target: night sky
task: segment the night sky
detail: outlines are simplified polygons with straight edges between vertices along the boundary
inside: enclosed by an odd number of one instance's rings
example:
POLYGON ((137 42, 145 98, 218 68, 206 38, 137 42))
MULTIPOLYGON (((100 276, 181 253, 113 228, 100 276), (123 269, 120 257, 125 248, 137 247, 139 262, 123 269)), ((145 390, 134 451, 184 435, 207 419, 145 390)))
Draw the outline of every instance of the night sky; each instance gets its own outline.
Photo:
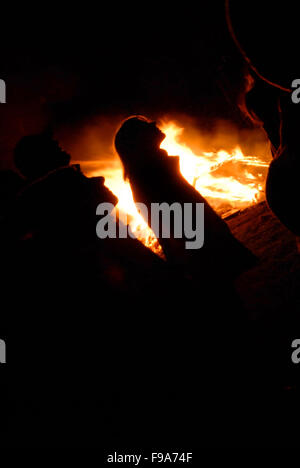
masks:
POLYGON ((42 5, 31 14, 27 5, 24 11, 18 10, 18 17, 10 21, 9 16, 1 33, 3 47, 0 69, 0 77, 7 82, 7 104, 0 106, 1 134, 0 138, 1 168, 11 167, 13 146, 22 135, 37 132, 49 125, 57 132, 67 129, 72 133, 96 116, 117 119, 138 113, 154 118, 166 114, 183 113, 198 120, 202 128, 209 128, 217 118, 233 121, 238 126, 248 125, 234 103, 242 75, 242 60, 229 35, 225 19, 224 2, 220 1, 181 5, 171 4, 166 5, 141 3, 139 7, 128 5, 83 4, 76 6, 62 7, 42 5))

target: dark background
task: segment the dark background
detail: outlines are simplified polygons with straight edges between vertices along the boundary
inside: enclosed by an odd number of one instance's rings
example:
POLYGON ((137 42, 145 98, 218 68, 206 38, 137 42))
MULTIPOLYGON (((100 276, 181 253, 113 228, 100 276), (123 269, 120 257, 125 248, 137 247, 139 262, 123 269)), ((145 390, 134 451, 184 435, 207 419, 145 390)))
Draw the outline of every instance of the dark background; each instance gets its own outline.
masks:
POLYGON ((212 126, 216 117, 230 120, 240 126, 249 126, 237 108, 235 101, 238 93, 242 75, 242 60, 229 35, 226 24, 223 0, 215 0, 211 2, 161 3, 122 4, 88 3, 73 5, 40 4, 30 10, 28 6, 16 6, 14 12, 3 16, 4 27, 1 31, 1 51, 0 76, 7 83, 7 104, 0 106, 0 143, 1 167, 6 168, 12 165, 12 151, 16 142, 22 135, 39 131, 50 123, 55 130, 67 127, 73 131, 94 116, 116 116, 125 117, 131 114, 141 113, 153 118, 166 113, 181 113, 200 120, 202 128, 212 126))
MULTIPOLYGON (((130 114, 141 113, 153 118, 180 113, 195 119, 203 129, 210 129, 218 119, 228 120, 238 127, 250 128, 251 124, 243 117, 236 104, 243 76, 243 62, 227 30, 223 0, 180 3, 150 3, 142 2, 138 5, 97 3, 63 4, 13 5, 12 12, 2 12, 0 39, 1 52, 0 77, 7 83, 7 104, 0 104, 0 168, 12 167, 12 154, 14 146, 21 136, 42 130, 50 124, 58 135, 68 133, 69 139, 75 138, 79 130, 95 118, 102 122, 119 121, 130 114)), ((233 226, 236 235, 264 261, 263 267, 249 272, 242 285, 253 317, 264 314, 268 331, 275 312, 298 311, 299 258, 293 236, 288 237, 263 204, 243 214, 243 224, 233 226)), ((245 439, 248 433, 264 440, 274 436, 266 430, 270 428, 275 432, 274 439, 289 438, 285 433, 292 430, 291 422, 297 423, 299 399, 285 364, 278 370, 276 357, 270 357, 269 346, 279 343, 271 329, 266 336, 263 329, 261 333, 268 357, 261 365, 262 384, 257 376, 255 383, 259 389, 257 399, 253 398, 250 387, 243 402, 246 414, 236 407, 238 415, 236 428, 239 438, 245 439), (273 372, 273 362, 276 376, 275 385, 265 371, 273 372), (240 429, 239 421, 248 427, 246 434, 240 429), (253 419, 252 425, 247 422, 249 414, 253 419), (250 414, 258 401, 258 409, 250 414), (276 433, 279 424, 282 432, 276 433)), ((222 381, 229 388, 233 400, 244 389, 239 371, 235 372, 236 385, 228 385, 229 379, 218 379, 219 366, 217 362, 217 368, 212 367, 215 376, 216 386, 208 380, 203 387, 212 399, 222 381)), ((24 364, 24 378, 20 377, 14 387, 16 395, 28 392, 34 403, 39 392, 31 394, 27 369, 24 364)), ((16 411, 14 427, 19 431, 22 441, 27 434, 32 411, 26 408, 23 426, 19 426, 19 415, 16 411)), ((69 393, 65 389, 66 415, 69 408, 76 420, 80 409, 74 412, 69 393)), ((250 8, 253 2, 238 2, 245 6, 244 13, 261 14, 261 9, 250 8)), ((215 420, 211 415, 211 409, 216 403, 216 398, 211 406, 204 400, 211 422, 212 435, 216 430, 215 420)), ((42 403, 41 422, 46 420, 53 409, 42 403)), ((23 297, 15 287, 13 293, 22 303, 20 311, 25 322, 23 297)), ((289 351, 290 340, 276 351, 281 356, 289 351)), ((93 294, 83 310, 93 310, 93 294)), ((232 420, 232 411, 225 394, 226 407, 232 420)), ((220 367, 224 364, 225 371, 228 361, 221 355, 220 367)), ((258 31, 254 30, 250 40, 255 43, 258 31)), ((20 279, 27 266, 26 262, 18 273, 20 279)), ((75 379, 77 385, 78 365, 75 361, 75 379)), ((98 331, 95 327, 96 337, 92 343, 98 343, 98 331)), ((57 323, 51 314, 52 327, 57 323)), ((89 394, 88 403, 94 413, 89 394)), ((97 300, 102 301, 97 289, 97 300)), ((59 424, 62 434, 65 426, 59 424)), ((177 379, 185 382, 181 374, 177 379)), ((94 386, 86 383, 87 389, 94 386)), ((78 302, 75 295, 72 302, 78 302)), ((44 385, 48 384, 48 375, 44 385)), ((61 389, 58 384, 58 396, 61 389)), ((8 337, 2 332, 1 337, 8 337)))

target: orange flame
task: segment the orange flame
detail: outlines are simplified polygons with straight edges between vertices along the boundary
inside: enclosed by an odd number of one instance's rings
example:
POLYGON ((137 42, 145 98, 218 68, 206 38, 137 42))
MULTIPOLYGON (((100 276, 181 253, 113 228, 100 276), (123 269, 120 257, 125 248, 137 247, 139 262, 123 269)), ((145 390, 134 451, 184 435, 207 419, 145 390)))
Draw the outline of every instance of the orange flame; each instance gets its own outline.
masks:
POLYGON ((167 151, 169 155, 176 155, 180 156, 180 169, 182 174, 189 183, 210 202, 217 212, 224 216, 258 201, 263 198, 263 174, 257 172, 257 168, 264 168, 268 167, 268 163, 254 156, 245 156, 237 145, 230 154, 224 150, 216 152, 203 152, 197 156, 185 143, 178 142, 184 129, 177 126, 173 123, 169 123, 162 126, 161 129, 166 135, 165 139, 162 143, 161 147, 167 151), (230 163, 230 175, 226 174, 225 168, 230 163))
MULTIPOLYGON (((196 155, 187 144, 180 141, 184 129, 171 122, 161 124, 160 129, 167 135, 160 147, 167 151, 170 156, 180 156, 180 171, 188 182, 208 200, 211 205, 220 215, 224 217, 259 201, 264 198, 263 186, 264 178, 264 173, 269 163, 255 156, 246 156, 237 145, 230 153, 224 150, 213 152, 207 152, 203 151, 196 155)), ((134 203, 130 184, 124 181, 121 166, 117 166, 100 172, 105 178, 105 184, 119 198, 117 209, 127 214, 129 218, 129 224, 136 237, 158 254, 162 253, 160 246, 155 236, 138 212, 134 203)))

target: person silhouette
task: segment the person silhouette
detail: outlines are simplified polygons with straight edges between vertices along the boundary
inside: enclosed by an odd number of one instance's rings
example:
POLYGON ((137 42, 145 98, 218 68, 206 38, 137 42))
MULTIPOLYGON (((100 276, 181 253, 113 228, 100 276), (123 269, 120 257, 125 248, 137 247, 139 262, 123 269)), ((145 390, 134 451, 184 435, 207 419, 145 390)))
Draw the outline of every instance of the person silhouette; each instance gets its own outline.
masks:
POLYGON ((16 205, 17 212, 15 216, 17 224, 16 231, 20 236, 33 235, 50 239, 64 245, 69 245, 81 241, 86 242, 95 237, 95 214, 98 203, 105 202, 116 204, 118 200, 104 185, 104 177, 87 178, 81 171, 80 166, 70 164, 71 156, 61 148, 50 132, 44 132, 39 134, 24 136, 17 144, 14 151, 14 159, 15 165, 26 181, 24 189, 20 191, 16 205))
MULTIPOLYGON (((181 175, 179 165, 179 157, 168 157, 168 153, 159 147, 166 136, 155 123, 142 116, 134 116, 124 121, 118 131, 115 138, 115 147, 124 167, 124 177, 130 182, 135 202, 144 203, 150 213, 152 203, 166 203, 170 205, 177 202, 182 206, 186 203, 192 203, 193 207, 198 203, 204 203, 204 246, 197 250, 185 250, 185 235, 180 239, 174 238, 172 231, 170 238, 164 238, 158 232, 158 237, 168 262, 185 267, 200 276, 200 269, 206 277, 211 273, 215 277, 219 275, 233 278, 255 265, 255 256, 233 236, 227 225, 213 209, 201 194, 196 191, 181 175)), ((145 220, 149 223, 149 219, 145 220)))
MULTIPOLYGON (((236 277, 256 264, 256 257, 233 236, 228 226, 213 209, 201 194, 196 191, 180 174, 179 157, 170 157, 160 146, 165 136, 155 123, 142 116, 133 116, 122 123, 115 137, 115 147, 123 164, 125 178, 130 182, 134 200, 145 205, 150 214, 152 203, 166 203, 170 206, 174 203, 191 203, 194 208, 197 203, 204 203, 204 245, 199 249, 189 250, 185 248, 186 237, 175 238, 173 231, 168 239, 156 232, 173 276, 169 281, 173 287, 157 297, 157 307, 161 312, 162 319, 173 325, 172 334, 179 340, 172 348, 174 362, 184 362, 186 374, 192 378, 180 386, 179 394, 185 395, 186 402, 190 400, 193 414, 199 406, 205 414, 207 402, 212 400, 218 420, 226 420, 226 410, 229 401, 235 402, 231 405, 232 409, 237 401, 232 390, 237 385, 239 389, 243 379, 248 380, 248 349, 252 349, 248 335, 249 328, 246 311, 234 283, 236 277), (226 365, 222 366, 219 355, 220 348, 226 357, 226 365), (198 375, 200 385, 191 377, 198 375), (207 382, 207 389, 204 388, 203 382, 207 382), (215 349, 213 343, 219 343, 215 349), (247 350, 241 354, 240 349, 247 350), (183 276, 184 280, 177 281, 183 276), (227 386, 228 380, 232 384, 227 386), (241 372, 241 368, 247 371, 241 372)), ((149 224, 149 219, 145 215, 145 219, 149 224)))
POLYGON ((269 141, 273 158, 269 166, 266 184, 266 199, 269 207, 281 222, 296 236, 300 236, 300 218, 298 212, 300 198, 298 176, 300 168, 299 145, 300 106, 298 101, 299 93, 299 77, 300 73, 299 60, 294 60, 297 54, 298 34, 298 17, 295 2, 288 0, 283 5, 279 3, 273 3, 271 8, 262 9, 259 0, 251 0, 251 7, 234 0, 227 0, 227 22, 230 34, 243 60, 244 66, 244 84, 241 88, 239 99, 239 106, 246 116, 257 126, 263 129, 269 141))
MULTIPOLYGON (((55 257, 65 258, 69 254, 74 259, 80 257, 85 264, 90 251, 90 262, 100 275, 114 287, 123 287, 128 289, 128 281, 141 282, 141 276, 137 269, 160 269, 162 262, 155 254, 135 239, 98 239, 96 233, 97 218, 96 209, 100 203, 108 203, 115 207, 119 200, 105 185, 104 177, 88 177, 83 174, 78 164, 70 164, 71 157, 68 153, 61 149, 58 142, 54 140, 48 131, 41 134, 25 136, 17 144, 15 150, 15 165, 27 182, 25 186, 18 194, 11 220, 12 230, 17 239, 31 239, 47 246, 46 252, 50 252, 50 262, 55 257), (126 280, 121 279, 125 276, 126 280)), ((117 224, 121 221, 112 216, 113 221, 117 224)))
MULTIPOLYGON (((64 394, 69 395, 70 405, 75 401, 84 406, 88 405, 95 410, 98 404, 98 394, 109 395, 118 387, 118 393, 131 394, 130 377, 125 377, 123 386, 114 385, 113 374, 119 376, 128 371, 132 376, 136 371, 141 379, 147 380, 147 374, 140 369, 153 362, 162 362, 163 358, 159 352, 165 345, 165 334, 159 339, 156 332, 155 351, 152 344, 154 332, 163 328, 159 309, 155 315, 155 293, 162 295, 166 292, 167 282, 164 262, 136 239, 99 239, 96 235, 96 208, 99 203, 117 204, 118 198, 104 186, 104 177, 89 178, 82 173, 79 166, 69 164, 70 158, 50 136, 31 135, 19 142, 15 152, 16 166, 28 182, 18 194, 12 218, 16 240, 8 255, 9 275, 10 291, 16 313, 13 317, 20 324, 14 336, 17 358, 21 360, 20 351, 25 336, 29 343, 27 348, 33 370, 29 378, 31 394, 41 374, 36 368, 48 369, 55 360, 51 378, 61 390, 54 396, 50 387, 43 387, 27 431, 35 434, 40 410, 50 404, 59 421, 65 410, 64 394), (100 368, 99 383, 94 380, 96 366, 100 368), (107 384, 103 385, 103 375, 112 375, 107 384), (93 397, 93 388, 96 384, 97 389, 93 397)), ((92 426, 92 412, 83 411, 80 427, 92 426)), ((46 414, 41 424, 44 430, 56 434, 50 419, 46 414)), ((68 437, 73 437, 72 423, 66 422, 68 437)), ((85 438, 86 429, 80 432, 85 438)), ((20 405, 23 409, 26 404, 21 401, 20 405)), ((7 277, 7 267, 4 272, 7 277)))

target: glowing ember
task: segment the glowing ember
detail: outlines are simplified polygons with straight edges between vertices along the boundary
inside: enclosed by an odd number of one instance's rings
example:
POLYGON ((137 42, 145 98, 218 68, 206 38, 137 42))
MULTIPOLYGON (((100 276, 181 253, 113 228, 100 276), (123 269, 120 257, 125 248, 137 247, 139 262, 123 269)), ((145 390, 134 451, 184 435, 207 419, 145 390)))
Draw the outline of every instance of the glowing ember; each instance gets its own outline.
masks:
MULTIPOLYGON (((184 129, 179 127, 174 122, 169 122, 160 126, 166 137, 161 146, 171 156, 179 156, 181 173, 190 184, 205 197, 217 212, 224 217, 263 199, 264 195, 263 189, 264 173, 269 164, 256 156, 245 156, 239 147, 234 148, 230 153, 224 150, 213 152, 207 152, 203 151, 196 155, 187 144, 180 141, 184 129)), ((118 197, 119 201, 117 208, 129 215, 130 227, 135 236, 158 254, 163 253, 154 234, 137 211, 134 203, 131 189, 129 184, 123 180, 123 174, 119 163, 115 166, 105 167, 101 170, 93 171, 89 170, 89 175, 104 175, 106 186, 118 197)))

